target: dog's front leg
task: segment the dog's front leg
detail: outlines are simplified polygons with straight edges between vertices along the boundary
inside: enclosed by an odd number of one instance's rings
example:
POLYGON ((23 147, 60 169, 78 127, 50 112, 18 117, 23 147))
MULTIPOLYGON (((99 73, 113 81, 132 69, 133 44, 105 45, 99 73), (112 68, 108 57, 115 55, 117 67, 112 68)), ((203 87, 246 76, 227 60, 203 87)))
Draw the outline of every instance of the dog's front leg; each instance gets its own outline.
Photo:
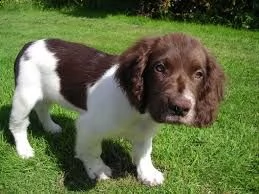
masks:
POLYGON ((133 141, 133 161, 137 168, 138 179, 142 182, 147 185, 153 186, 162 184, 164 180, 163 174, 153 166, 151 159, 152 145, 152 137, 148 138, 146 138, 142 140, 137 140, 133 141))
POLYGON ((112 175, 112 171, 111 170, 103 161, 100 156, 101 156, 102 150, 101 145, 102 137, 102 133, 98 132, 99 131, 94 130, 93 123, 87 121, 88 118, 86 114, 85 118, 80 117, 77 122, 77 126, 76 143, 75 147, 76 157, 80 159, 83 163, 88 175, 91 179, 103 180, 107 179, 112 175))

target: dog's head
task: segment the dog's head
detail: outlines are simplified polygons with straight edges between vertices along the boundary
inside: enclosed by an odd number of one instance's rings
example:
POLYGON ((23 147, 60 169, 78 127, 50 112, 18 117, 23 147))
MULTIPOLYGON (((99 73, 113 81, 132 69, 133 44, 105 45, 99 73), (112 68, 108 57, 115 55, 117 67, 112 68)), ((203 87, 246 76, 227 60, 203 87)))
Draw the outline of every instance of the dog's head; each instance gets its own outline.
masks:
POLYGON ((119 67, 116 76, 120 85, 126 93, 131 104, 141 113, 149 112, 153 119, 158 122, 169 123, 181 123, 198 126, 205 126, 211 124, 216 116, 219 103, 223 99, 224 81, 224 74, 220 67, 215 60, 202 45, 199 41, 189 36, 182 34, 171 34, 160 37, 142 39, 130 48, 125 51, 119 58, 119 67))

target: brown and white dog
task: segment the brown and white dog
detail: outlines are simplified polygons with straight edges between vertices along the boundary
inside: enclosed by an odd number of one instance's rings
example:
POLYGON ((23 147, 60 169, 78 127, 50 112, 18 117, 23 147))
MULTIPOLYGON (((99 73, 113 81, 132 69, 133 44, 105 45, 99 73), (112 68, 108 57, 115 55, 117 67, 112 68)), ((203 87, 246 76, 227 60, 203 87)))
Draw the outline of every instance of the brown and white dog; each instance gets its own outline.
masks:
POLYGON ((61 131, 61 127, 53 122, 48 112, 51 103, 58 103, 81 113, 76 123, 77 130, 75 151, 77 156, 83 163, 90 179, 106 179, 111 176, 111 169, 105 165, 101 158, 101 140, 107 138, 121 136, 129 139, 133 145, 133 161, 137 168, 138 178, 144 183, 150 185, 157 185, 162 183, 164 179, 162 173, 153 166, 151 159, 152 141, 159 123, 181 123, 189 125, 202 127, 211 124, 215 119, 219 103, 223 98, 224 74, 220 67, 199 41, 187 35, 175 33, 163 36, 142 39, 119 56, 110 55, 83 45, 56 39, 39 40, 26 44, 17 57, 15 63, 15 76, 16 86, 14 95, 9 127, 14 137, 18 154, 23 158, 33 157, 34 153, 27 139, 27 129, 29 122, 28 116, 32 109, 35 110, 45 130, 53 133, 61 131))

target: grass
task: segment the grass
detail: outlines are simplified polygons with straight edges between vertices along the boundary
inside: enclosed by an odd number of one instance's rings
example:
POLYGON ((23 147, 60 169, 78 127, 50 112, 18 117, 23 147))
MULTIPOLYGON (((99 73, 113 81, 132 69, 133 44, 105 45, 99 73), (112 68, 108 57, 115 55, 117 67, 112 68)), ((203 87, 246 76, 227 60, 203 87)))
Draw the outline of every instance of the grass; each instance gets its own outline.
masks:
POLYGON ((98 12, 57 11, 43 10, 32 8, 23 8, 13 9, 9 8, 0 8, 0 169, 0 193, 65 193, 82 191, 92 193, 201 193, 259 193, 259 54, 259 32, 236 30, 219 26, 161 21, 156 21, 140 17, 129 17, 124 15, 98 12), (29 140, 36 152, 36 156, 28 160, 22 160, 16 155, 12 137, 8 129, 8 122, 14 85, 13 76, 13 62, 18 52, 26 42, 41 38, 56 37, 72 41, 81 42, 110 53, 120 53, 141 36, 166 34, 172 32, 183 32, 197 37, 216 55, 218 60, 222 65, 228 77, 228 87, 225 100, 221 107, 219 117, 213 126, 205 129, 191 128, 183 126, 175 126, 163 125, 154 141, 153 153, 152 157, 155 165, 165 173, 166 181, 162 186, 151 188, 140 184, 136 179, 136 173, 129 156, 131 146, 127 141, 120 139, 105 141, 103 145, 103 159, 111 166, 115 173, 115 178, 102 182, 92 182, 87 176, 81 163, 73 158, 74 136, 75 130, 74 121, 78 115, 55 105, 52 111, 53 117, 64 129, 62 134, 54 136, 43 131, 34 113, 31 114, 31 124, 29 128, 29 140))

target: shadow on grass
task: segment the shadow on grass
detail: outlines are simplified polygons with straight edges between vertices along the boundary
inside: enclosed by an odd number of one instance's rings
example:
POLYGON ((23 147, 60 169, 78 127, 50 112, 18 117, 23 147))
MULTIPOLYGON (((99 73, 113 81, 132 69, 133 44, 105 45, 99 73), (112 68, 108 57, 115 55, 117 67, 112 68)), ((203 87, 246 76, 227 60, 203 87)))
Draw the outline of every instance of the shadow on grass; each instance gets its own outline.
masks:
MULTIPOLYGON (((44 138, 48 143, 48 147, 46 150, 46 154, 51 156, 56 157, 59 164, 60 169, 64 172, 64 185, 68 190, 73 191, 86 191, 92 189, 96 185, 96 181, 91 180, 84 169, 82 162, 74 157, 75 131, 74 122, 72 119, 65 116, 56 115, 52 116, 53 120, 62 126, 63 130, 61 134, 54 135, 43 131, 40 122, 39 122, 36 114, 33 111, 30 116, 30 121, 31 123, 28 129, 28 133, 37 138, 44 138)), ((103 152, 101 156, 106 164, 112 168, 113 172, 113 178, 121 178, 126 176, 129 174, 134 174, 136 177, 136 170, 131 161, 130 155, 126 152, 124 148, 118 144, 112 141, 105 140, 102 144, 103 152)), ((1 127, 0 130, 4 129, 3 135, 7 142, 14 146, 14 141, 10 131, 8 129, 8 124, 11 107, 10 105, 6 105, 1 107, 0 112, 0 123, 1 127)), ((35 150, 36 156, 37 158, 37 150, 35 150)))
POLYGON ((109 15, 113 15, 120 14, 120 12, 116 11, 99 10, 93 10, 86 8, 72 8, 74 9, 61 11, 61 13, 69 16, 80 17, 90 18, 94 19, 99 19, 107 17, 109 15))

